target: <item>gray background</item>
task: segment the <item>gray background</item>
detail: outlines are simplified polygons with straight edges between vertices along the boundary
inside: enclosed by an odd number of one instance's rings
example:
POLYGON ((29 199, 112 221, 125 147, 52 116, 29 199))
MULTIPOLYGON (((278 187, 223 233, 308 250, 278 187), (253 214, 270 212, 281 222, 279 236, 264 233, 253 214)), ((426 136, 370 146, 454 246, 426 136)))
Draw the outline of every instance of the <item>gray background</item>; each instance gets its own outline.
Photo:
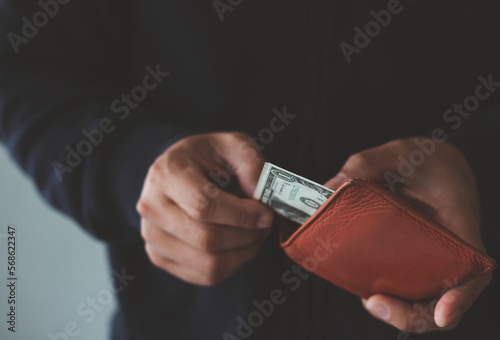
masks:
MULTIPOLYGON (((82 331, 76 336, 67 338, 82 340, 100 340, 109 338, 109 321, 116 307, 115 297, 109 302, 101 304, 97 301, 100 311, 95 311, 95 318, 88 322, 89 314, 82 316, 77 313, 77 306, 84 303, 83 312, 94 308, 87 305, 87 298, 96 298, 100 293, 103 298, 112 294, 102 294, 111 289, 112 277, 103 244, 93 239, 71 220, 52 209, 36 191, 34 184, 21 171, 9 156, 5 147, 0 144, 0 340, 17 339, 27 340, 50 339, 49 333, 56 334, 63 331, 68 322, 75 322, 82 331), (6 237, 8 224, 16 227, 17 235, 16 251, 17 301, 17 316, 16 333, 8 332, 7 315, 8 311, 7 294, 7 241, 6 237)), ((54 339, 63 340, 67 337, 59 336, 54 339)))

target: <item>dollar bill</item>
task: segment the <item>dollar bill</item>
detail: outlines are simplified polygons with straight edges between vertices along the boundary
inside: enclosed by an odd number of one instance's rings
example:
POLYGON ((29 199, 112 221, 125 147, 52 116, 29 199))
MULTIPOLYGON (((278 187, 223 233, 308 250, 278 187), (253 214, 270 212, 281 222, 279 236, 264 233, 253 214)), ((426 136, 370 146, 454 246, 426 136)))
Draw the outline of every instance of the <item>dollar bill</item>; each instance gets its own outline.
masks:
POLYGON ((254 198, 266 204, 279 214, 297 223, 302 224, 329 198, 334 191, 310 180, 279 167, 271 163, 266 162, 261 173, 256 189, 254 193, 254 198))

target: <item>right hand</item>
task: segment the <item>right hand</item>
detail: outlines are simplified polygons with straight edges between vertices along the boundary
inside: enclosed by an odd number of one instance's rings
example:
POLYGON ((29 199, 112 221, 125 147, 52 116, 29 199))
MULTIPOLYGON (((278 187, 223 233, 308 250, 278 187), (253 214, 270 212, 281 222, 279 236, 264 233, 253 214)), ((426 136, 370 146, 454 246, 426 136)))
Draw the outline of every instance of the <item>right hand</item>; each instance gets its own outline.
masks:
POLYGON ((273 218, 273 211, 263 204, 251 198, 238 198, 238 193, 251 197, 256 185, 265 160, 262 154, 249 142, 249 137, 243 133, 225 132, 190 136, 178 141, 157 158, 148 171, 140 198, 137 204, 137 210, 141 216, 141 234, 145 242, 145 249, 153 264, 183 280, 194 284, 210 286, 220 282, 234 273, 246 262, 255 256, 269 233, 273 218), (209 178, 218 178, 218 188, 209 178))

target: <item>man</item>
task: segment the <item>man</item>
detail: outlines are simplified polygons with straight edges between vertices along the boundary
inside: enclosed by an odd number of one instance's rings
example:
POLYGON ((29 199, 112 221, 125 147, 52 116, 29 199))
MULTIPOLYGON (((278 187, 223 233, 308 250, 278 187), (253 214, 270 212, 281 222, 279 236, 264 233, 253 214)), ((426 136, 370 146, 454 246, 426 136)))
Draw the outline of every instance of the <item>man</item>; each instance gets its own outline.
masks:
POLYGON ((92 234, 108 243, 112 266, 137 276, 118 296, 121 305, 114 322, 112 339, 404 339, 421 338, 457 339, 484 338, 496 331, 498 282, 488 274, 458 287, 451 277, 448 291, 437 301, 408 302, 379 294, 363 301, 294 265, 278 247, 276 220, 269 208, 250 198, 265 159, 334 188, 353 175, 386 182, 469 243, 495 257, 498 253, 498 218, 493 214, 499 186, 495 156, 498 145, 500 71, 498 65, 498 5, 487 2, 375 1, 147 1, 0 1, 0 136, 19 163, 35 180, 40 191, 56 208, 73 217, 92 234))

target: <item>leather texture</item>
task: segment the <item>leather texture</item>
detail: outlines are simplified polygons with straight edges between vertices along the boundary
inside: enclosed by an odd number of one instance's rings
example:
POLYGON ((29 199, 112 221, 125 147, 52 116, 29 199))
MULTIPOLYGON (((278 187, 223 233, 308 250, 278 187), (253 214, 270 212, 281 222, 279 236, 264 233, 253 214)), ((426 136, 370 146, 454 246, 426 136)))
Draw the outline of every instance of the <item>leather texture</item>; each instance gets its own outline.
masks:
POLYGON ((453 286, 464 283, 494 269, 496 265, 495 261, 475 248, 435 221, 397 194, 372 181, 354 178, 345 182, 302 226, 283 220, 280 226, 280 239, 281 245, 290 258, 308 270, 336 285, 363 298, 367 298, 374 294, 385 294, 412 301, 437 297, 453 286))

